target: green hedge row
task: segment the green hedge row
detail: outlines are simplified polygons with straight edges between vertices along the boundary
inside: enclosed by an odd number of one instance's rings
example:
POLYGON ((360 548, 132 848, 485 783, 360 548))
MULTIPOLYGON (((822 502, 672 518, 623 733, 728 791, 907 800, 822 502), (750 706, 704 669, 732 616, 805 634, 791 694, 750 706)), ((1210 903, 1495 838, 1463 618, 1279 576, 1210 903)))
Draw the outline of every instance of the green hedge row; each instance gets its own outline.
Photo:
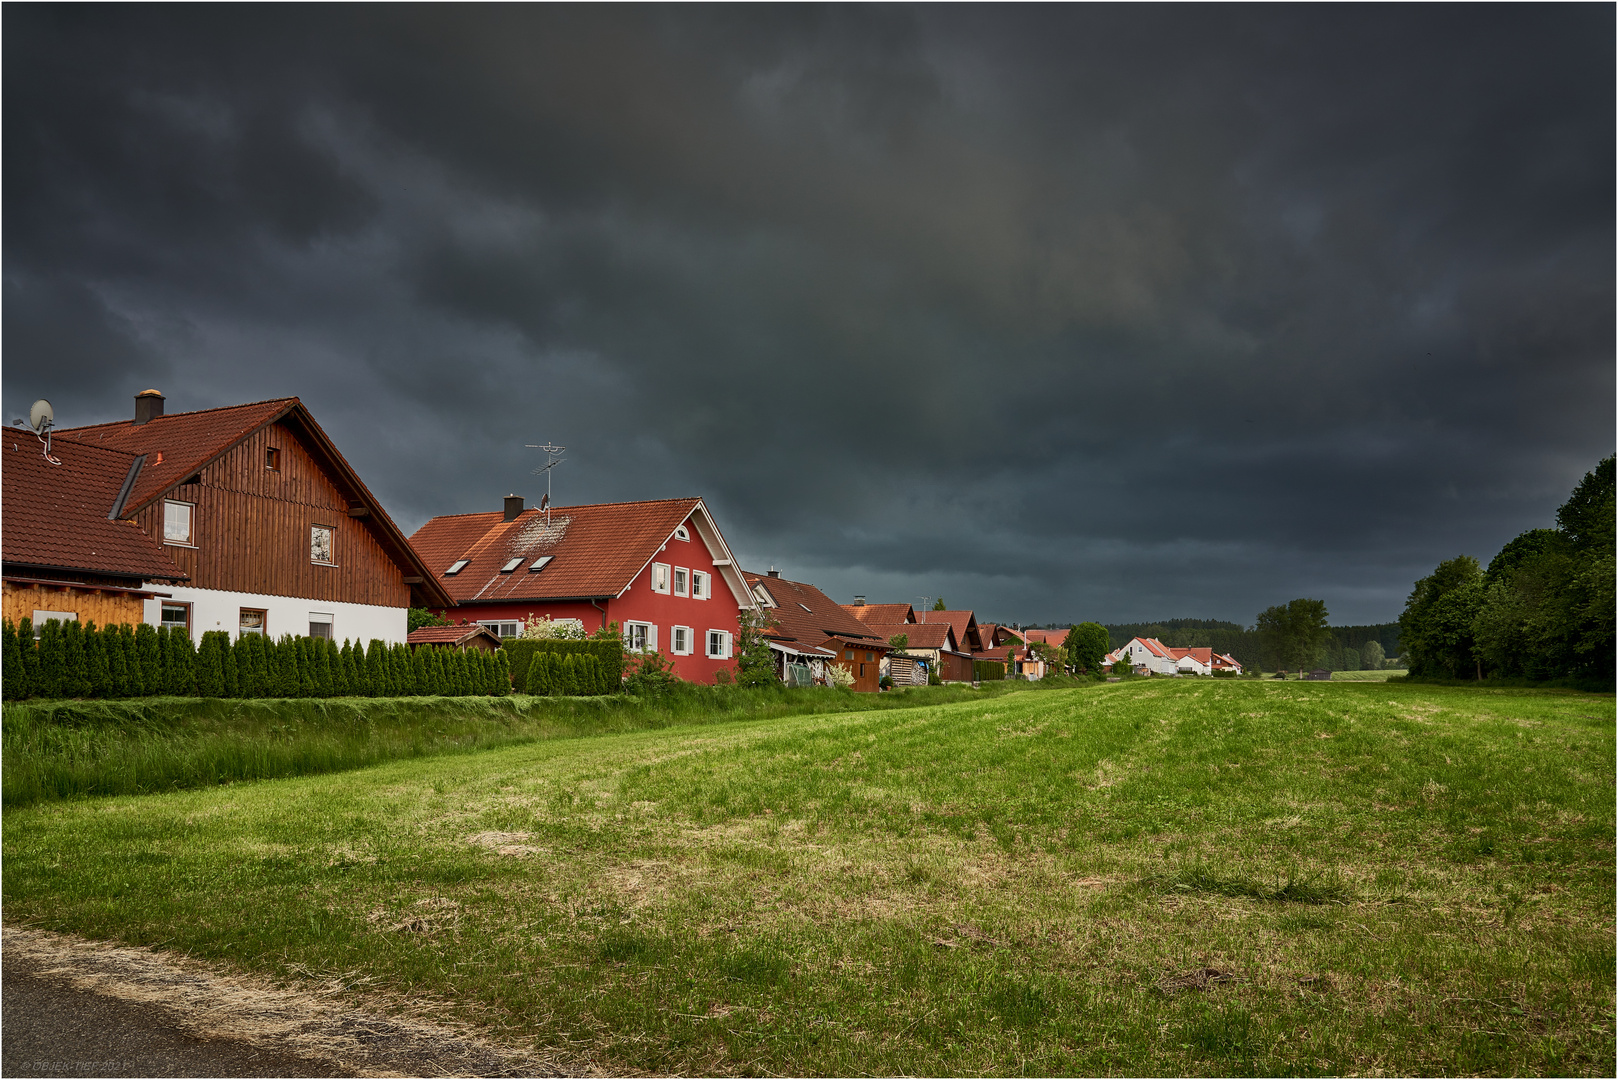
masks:
POLYGON ((1004 680, 1006 676, 1006 666, 1004 662, 973 660, 974 680, 979 681, 995 681, 1004 680))
POLYGON ((534 653, 528 668, 525 692, 535 696, 587 696, 614 693, 622 688, 622 680, 611 681, 606 666, 598 656, 593 654, 551 651, 539 651, 534 653))
POLYGON ((527 693, 556 693, 549 690, 538 691, 530 689, 530 668, 535 655, 592 657, 600 661, 601 671, 597 688, 578 693, 616 693, 621 689, 624 671, 624 653, 621 641, 615 636, 608 638, 596 638, 581 640, 503 638, 504 651, 510 656, 510 667, 513 687, 524 688, 527 693))
POLYGON ((35 641, 31 621, 25 618, 17 628, 8 619, 0 626, 4 699, 46 698, 124 698, 160 695, 217 698, 288 698, 505 695, 511 691, 509 659, 505 653, 430 647, 416 649, 373 639, 367 647, 346 640, 341 647, 329 639, 285 636, 277 642, 251 633, 232 641, 228 631, 209 631, 195 647, 187 632, 144 624, 97 627, 92 621, 48 620, 35 641))

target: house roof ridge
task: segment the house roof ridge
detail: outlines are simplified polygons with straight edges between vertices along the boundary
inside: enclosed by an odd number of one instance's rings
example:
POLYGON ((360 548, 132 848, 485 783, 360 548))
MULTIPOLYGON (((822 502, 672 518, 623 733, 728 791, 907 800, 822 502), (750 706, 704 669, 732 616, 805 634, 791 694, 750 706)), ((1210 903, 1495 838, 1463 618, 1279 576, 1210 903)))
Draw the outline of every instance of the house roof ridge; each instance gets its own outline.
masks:
MULTIPOLYGON (((671 504, 685 502, 695 503, 704 501, 701 495, 660 499, 638 500, 625 500, 610 502, 562 505, 552 504, 549 509, 553 513, 563 511, 628 506, 643 506, 655 504, 671 504)), ((484 516, 503 516, 504 510, 471 511, 462 513, 433 515, 428 521, 435 521, 453 519, 466 519, 484 516)), ((538 507, 530 506, 524 508, 523 513, 538 511, 538 507)))
MULTIPOLYGON (((149 423, 180 417, 196 416, 201 414, 259 407, 273 404, 278 405, 302 405, 301 399, 297 395, 214 407, 170 413, 154 418, 149 423)), ((109 421, 53 430, 53 436, 65 436, 77 432, 133 425, 133 418, 109 421)))

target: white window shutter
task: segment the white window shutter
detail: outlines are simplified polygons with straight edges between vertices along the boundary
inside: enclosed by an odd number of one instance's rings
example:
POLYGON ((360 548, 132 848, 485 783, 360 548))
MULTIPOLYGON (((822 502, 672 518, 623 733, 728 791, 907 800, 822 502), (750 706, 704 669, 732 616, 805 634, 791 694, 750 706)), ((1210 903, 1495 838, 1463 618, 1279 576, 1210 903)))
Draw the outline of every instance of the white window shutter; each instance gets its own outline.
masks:
POLYGON ((648 624, 647 637, 648 642, 647 649, 654 652, 658 648, 657 637, 657 626, 654 624, 648 624))

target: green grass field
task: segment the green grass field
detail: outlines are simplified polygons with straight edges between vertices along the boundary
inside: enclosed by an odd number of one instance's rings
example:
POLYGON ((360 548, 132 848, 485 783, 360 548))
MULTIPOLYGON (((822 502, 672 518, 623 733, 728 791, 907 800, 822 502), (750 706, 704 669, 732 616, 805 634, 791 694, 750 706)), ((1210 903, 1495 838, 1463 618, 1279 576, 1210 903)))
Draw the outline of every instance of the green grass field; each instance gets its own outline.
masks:
POLYGON ((7 921, 173 949, 293 980, 333 975, 429 1000, 503 1038, 568 1048, 606 1070, 720 1074, 1611 1074, 1614 1066, 1614 702, 1611 695, 1357 683, 1143 680, 883 712, 801 716, 545 741, 455 756, 395 761, 358 771, 144 796, 43 802, 6 811, 4 897, 7 921))

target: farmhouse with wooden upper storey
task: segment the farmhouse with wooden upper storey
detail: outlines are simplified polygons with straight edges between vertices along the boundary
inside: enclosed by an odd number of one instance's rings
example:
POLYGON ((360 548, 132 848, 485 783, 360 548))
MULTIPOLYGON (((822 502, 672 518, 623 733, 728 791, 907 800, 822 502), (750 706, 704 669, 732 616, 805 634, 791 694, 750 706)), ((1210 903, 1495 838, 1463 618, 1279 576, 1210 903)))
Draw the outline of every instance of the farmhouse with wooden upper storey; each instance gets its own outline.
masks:
POLYGON ((172 585, 188 578, 167 556, 162 545, 122 519, 122 508, 140 465, 138 455, 54 435, 50 458, 33 434, 12 431, 3 446, 3 538, 3 616, 16 624, 30 618, 36 628, 49 618, 95 621, 100 626, 143 622, 146 601, 169 597, 169 591, 153 591, 148 581, 172 585))
POLYGON ((754 598, 771 622, 764 635, 769 639, 778 675, 789 685, 798 685, 806 675, 811 683, 826 684, 826 664, 838 664, 854 678, 852 689, 861 692, 878 692, 882 663, 891 650, 887 641, 814 586, 784 579, 773 569, 765 575, 743 572, 754 598))
POLYGON ((659 650, 670 656, 677 676, 688 681, 713 683, 718 670, 731 666, 740 610, 754 607, 746 582, 702 499, 687 498, 534 509, 512 494, 500 511, 434 517, 409 540, 450 602, 436 608, 456 621, 479 622, 503 637, 516 636, 530 617, 573 622, 584 632, 596 632, 616 622, 630 650, 659 650))
MULTIPOLYGON (((407 640, 407 608, 449 602, 401 532, 297 397, 165 416, 163 395, 151 389, 136 396, 133 420, 60 430, 57 439, 126 455, 130 463, 113 518, 129 520, 164 552, 179 582, 144 600, 144 621, 186 629, 195 641, 206 631, 382 640, 391 644, 407 640)), ((145 582, 166 582, 165 575, 148 571, 145 582)))

